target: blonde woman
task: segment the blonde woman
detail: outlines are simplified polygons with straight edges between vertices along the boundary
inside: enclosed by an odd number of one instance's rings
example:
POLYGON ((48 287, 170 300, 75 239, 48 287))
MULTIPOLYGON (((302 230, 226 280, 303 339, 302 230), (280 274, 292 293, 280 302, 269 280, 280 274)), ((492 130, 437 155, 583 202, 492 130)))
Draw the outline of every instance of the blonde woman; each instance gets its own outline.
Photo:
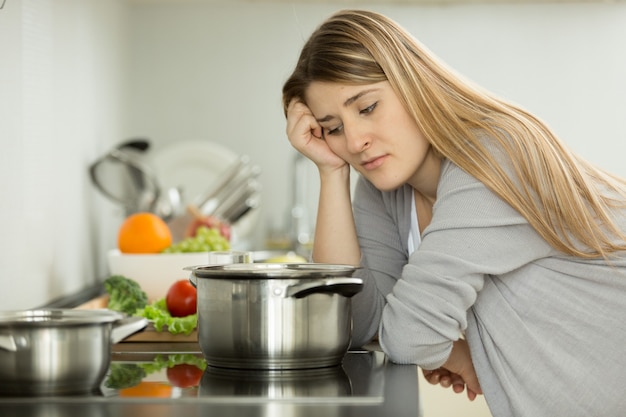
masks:
POLYGON ((321 183, 313 256, 315 262, 360 264, 359 274, 365 281, 364 291, 353 298, 354 345, 361 345, 377 336, 384 351, 396 362, 418 364, 430 382, 467 392, 470 399, 483 392, 493 416, 618 416, 626 410, 623 379, 626 348, 626 181, 601 171, 570 152, 545 124, 529 113, 470 84, 455 75, 396 23, 381 15, 365 11, 342 11, 330 17, 310 36, 282 93, 290 143, 318 166, 321 183), (360 174, 354 197, 350 195, 350 165, 360 174))

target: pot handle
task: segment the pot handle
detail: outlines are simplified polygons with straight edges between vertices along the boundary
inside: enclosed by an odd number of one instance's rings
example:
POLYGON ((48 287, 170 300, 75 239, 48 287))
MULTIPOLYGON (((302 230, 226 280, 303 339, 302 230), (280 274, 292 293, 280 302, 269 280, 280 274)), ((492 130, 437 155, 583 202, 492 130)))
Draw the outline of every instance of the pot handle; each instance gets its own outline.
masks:
POLYGON ((0 335, 0 349, 3 349, 8 351, 15 352, 17 351, 17 345, 13 336, 9 335, 0 335))
POLYGON ((363 286, 363 282, 361 278, 343 277, 339 277, 337 278, 333 278, 305 281, 297 284, 286 286, 284 293, 284 297, 302 298, 315 293, 336 293, 347 297, 351 297, 361 291, 363 286))
POLYGON ((119 342, 130 336, 135 333, 145 328, 148 324, 148 320, 142 317, 127 317, 119 320, 113 323, 113 327, 111 337, 111 342, 114 344, 119 342))

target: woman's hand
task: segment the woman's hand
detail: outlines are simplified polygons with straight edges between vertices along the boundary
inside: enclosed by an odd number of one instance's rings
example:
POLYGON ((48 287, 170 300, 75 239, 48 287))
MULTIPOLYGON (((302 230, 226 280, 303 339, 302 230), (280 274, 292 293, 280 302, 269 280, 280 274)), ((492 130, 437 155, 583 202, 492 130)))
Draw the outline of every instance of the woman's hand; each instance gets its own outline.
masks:
POLYGON ((321 126, 318 123, 310 110, 305 104, 298 100, 294 99, 290 103, 287 110, 287 125, 286 132, 289 140, 293 147, 305 156, 313 161, 320 169, 325 168, 340 168, 345 166, 347 163, 334 153, 323 138, 321 126))
POLYGON ((303 103, 297 100, 292 100, 289 104, 287 111, 287 135, 293 147, 315 163, 320 173, 320 190, 315 231, 315 236, 313 240, 313 260, 317 262, 351 264, 358 265, 360 258, 360 249, 355 228, 350 195, 350 172, 349 165, 334 152, 323 137, 321 127, 308 107, 303 103))
POLYGON ((443 367, 433 370, 423 370, 423 375, 428 382, 434 385, 438 384, 446 388, 452 386, 455 393, 462 393, 467 387, 467 395, 470 401, 474 400, 478 394, 482 394, 482 390, 478 381, 472 361, 466 340, 460 339, 454 342, 452 352, 443 367))

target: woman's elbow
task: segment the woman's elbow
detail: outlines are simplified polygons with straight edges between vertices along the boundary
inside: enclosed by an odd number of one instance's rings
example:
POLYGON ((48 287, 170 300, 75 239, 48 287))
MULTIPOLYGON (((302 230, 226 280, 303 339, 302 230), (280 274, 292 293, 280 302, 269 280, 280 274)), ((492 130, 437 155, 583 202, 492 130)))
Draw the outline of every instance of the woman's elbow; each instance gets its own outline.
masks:
POLYGON ((382 349, 392 362, 400 364, 414 364, 426 369, 435 369, 443 365, 448 357, 452 346, 452 341, 448 341, 441 343, 428 344, 420 342, 419 338, 410 337, 407 333, 406 329, 386 329, 383 325, 379 335, 379 342, 382 349))
POLYGON ((360 326, 358 323, 354 323, 352 330, 350 344, 350 348, 359 348, 369 343, 376 337, 377 331, 377 326, 372 326, 371 322, 369 326, 364 324, 360 326))

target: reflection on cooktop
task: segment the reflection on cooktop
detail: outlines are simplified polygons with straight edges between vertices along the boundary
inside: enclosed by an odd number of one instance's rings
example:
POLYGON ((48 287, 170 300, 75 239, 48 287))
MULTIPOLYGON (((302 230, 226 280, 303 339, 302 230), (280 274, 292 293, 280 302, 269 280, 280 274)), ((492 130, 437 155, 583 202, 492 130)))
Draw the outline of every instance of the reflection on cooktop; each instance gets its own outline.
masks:
POLYGON ((262 399, 266 400, 315 401, 322 399, 326 401, 370 401, 379 402, 383 400, 384 377, 382 372, 384 365, 384 355, 378 352, 362 352, 351 352, 347 354, 341 366, 315 369, 269 371, 265 370, 241 370, 207 367, 200 381, 198 397, 221 398, 237 397, 238 401, 242 399, 257 400, 262 399))
POLYGON ((112 399, 142 399, 173 398, 206 402, 232 402, 234 397, 239 402, 277 401, 316 402, 322 399, 326 402, 348 403, 352 402, 365 403, 379 403, 383 401, 385 356, 382 352, 366 351, 350 351, 346 355, 341 366, 310 369, 286 370, 268 370, 230 369, 207 366, 202 358, 192 355, 157 355, 150 361, 113 361, 108 374, 102 385, 102 396, 112 399))
POLYGON ((220 368, 208 366, 200 354, 159 354, 153 355, 131 354, 113 359, 99 391, 80 395, 47 396, 24 396, 0 397, 0 405, 6 403, 46 403, 51 402, 91 403, 102 401, 136 403, 172 401, 183 403, 205 403, 226 404, 241 403, 256 404, 269 402, 343 404, 380 404, 384 403, 385 371, 389 364, 381 351, 348 351, 341 366, 311 369, 289 370, 243 370, 220 368))

